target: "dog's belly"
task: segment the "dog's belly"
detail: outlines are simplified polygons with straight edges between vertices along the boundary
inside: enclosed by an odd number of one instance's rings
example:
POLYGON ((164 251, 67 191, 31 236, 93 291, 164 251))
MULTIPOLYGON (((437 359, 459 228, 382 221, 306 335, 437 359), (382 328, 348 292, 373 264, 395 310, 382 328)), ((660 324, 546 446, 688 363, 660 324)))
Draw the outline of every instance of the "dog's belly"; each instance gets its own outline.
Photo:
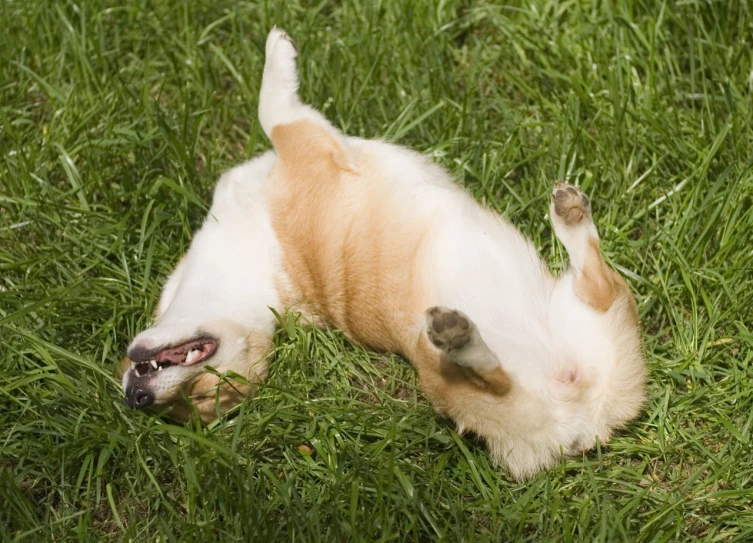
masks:
POLYGON ((414 154, 387 144, 349 140, 354 146, 355 163, 350 171, 327 167, 324 160, 313 169, 309 163, 303 171, 276 170, 272 178, 271 216, 282 247, 284 268, 305 302, 311 305, 330 324, 342 330, 348 338, 370 348, 402 354, 416 364, 420 359, 436 365, 440 359, 419 355, 417 346, 426 329, 424 311, 433 306, 453 307, 468 314, 521 389, 543 400, 561 391, 558 379, 572 369, 577 372, 578 357, 562 351, 551 335, 550 302, 555 282, 533 246, 511 224, 479 207, 467 193, 450 182, 443 171, 414 154))
MULTIPOLYGON (((271 200, 273 221, 283 250, 284 267, 306 303, 312 304, 328 323, 341 329, 350 339, 374 349, 407 354, 425 328, 424 311, 437 304, 460 309, 477 322, 485 337, 492 337, 502 352, 527 348, 531 352, 521 355, 521 371, 539 371, 549 347, 545 332, 547 303, 553 280, 530 243, 509 224, 479 207, 469 196, 450 181, 445 172, 414 153, 384 143, 349 139, 357 159, 354 172, 329 171, 320 180, 312 179, 310 167, 300 179, 272 180, 276 187, 271 200)), ((291 175, 279 170, 274 175, 291 175)))
POLYGON ((551 340, 549 325, 550 300, 555 281, 542 262, 535 248, 509 222, 487 213, 473 202, 456 202, 452 213, 445 213, 445 220, 437 227, 425 262, 426 274, 432 276, 430 297, 432 304, 455 308, 467 314, 476 324, 483 338, 517 382, 527 389, 539 390, 543 386, 542 376, 557 358, 557 349, 551 340))

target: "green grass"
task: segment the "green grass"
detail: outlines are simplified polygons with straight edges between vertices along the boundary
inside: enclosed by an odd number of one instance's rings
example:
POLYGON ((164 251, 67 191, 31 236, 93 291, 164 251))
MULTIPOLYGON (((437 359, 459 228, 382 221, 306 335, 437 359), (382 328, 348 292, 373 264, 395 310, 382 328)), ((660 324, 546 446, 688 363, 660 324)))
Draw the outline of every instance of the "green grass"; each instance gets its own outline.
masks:
POLYGON ((4 540, 247 541, 311 540, 452 541, 750 541, 753 537, 753 244, 753 78, 753 5, 741 0, 519 1, 506 8, 473 1, 240 2, 0 0, 0 537, 4 540), (267 385, 233 417, 205 427, 168 425, 156 415, 127 410, 112 371, 132 336, 147 325, 163 281, 199 226, 219 173, 268 147, 255 117, 266 31, 274 24, 285 27, 300 45, 303 96, 349 134, 386 138, 431 154, 481 200, 512 220, 534 241, 555 270, 566 262, 545 218, 549 187, 555 178, 566 178, 590 192, 606 258, 627 277, 638 299, 650 376, 647 411, 607 446, 518 485, 490 464, 483 448, 434 415, 406 361, 352 347, 337 333, 298 327, 276 339, 276 356, 267 385))

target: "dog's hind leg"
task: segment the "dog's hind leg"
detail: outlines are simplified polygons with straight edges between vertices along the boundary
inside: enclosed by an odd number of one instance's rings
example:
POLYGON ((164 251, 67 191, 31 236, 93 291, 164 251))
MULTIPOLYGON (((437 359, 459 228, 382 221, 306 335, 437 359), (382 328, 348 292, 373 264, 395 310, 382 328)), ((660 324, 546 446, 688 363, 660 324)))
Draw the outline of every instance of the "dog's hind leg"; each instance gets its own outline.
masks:
POLYGON ((621 278, 603 261, 599 247, 599 237, 592 219, 589 199, 580 189, 563 183, 556 183, 551 197, 550 215, 555 233, 567 250, 575 280, 574 284, 576 293, 587 304, 600 311, 607 311, 615 300, 621 288, 621 278))
POLYGON ((510 390, 511 380, 507 372, 503 370, 499 360, 483 340, 476 326, 471 319, 461 312, 442 307, 432 307, 426 311, 427 334, 433 345, 445 353, 448 361, 459 367, 468 378, 499 396, 505 394, 510 390))

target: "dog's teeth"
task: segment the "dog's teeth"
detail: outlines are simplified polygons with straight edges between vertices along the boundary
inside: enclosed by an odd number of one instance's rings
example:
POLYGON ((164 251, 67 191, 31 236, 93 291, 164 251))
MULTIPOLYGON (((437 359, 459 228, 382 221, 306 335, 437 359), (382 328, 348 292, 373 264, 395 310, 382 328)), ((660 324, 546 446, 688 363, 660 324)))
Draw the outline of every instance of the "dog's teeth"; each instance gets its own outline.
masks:
POLYGON ((186 364, 189 364, 195 360, 200 354, 198 350, 192 349, 194 350, 190 350, 186 358, 186 364))
POLYGON ((156 361, 155 360, 151 360, 150 362, 151 366, 155 369, 158 369, 158 366, 156 361))
POLYGON ((158 367, 158 372, 161 372, 163 369, 163 367, 161 366, 158 367))

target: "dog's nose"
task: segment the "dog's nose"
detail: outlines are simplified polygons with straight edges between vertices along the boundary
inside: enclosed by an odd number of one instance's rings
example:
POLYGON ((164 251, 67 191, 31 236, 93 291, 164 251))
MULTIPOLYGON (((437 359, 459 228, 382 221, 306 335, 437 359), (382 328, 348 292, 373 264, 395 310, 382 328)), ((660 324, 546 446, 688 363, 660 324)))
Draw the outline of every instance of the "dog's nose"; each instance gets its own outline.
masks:
POLYGON ((152 405, 155 399, 153 392, 138 386, 132 386, 127 388, 125 396, 125 402, 130 408, 137 409, 143 409, 152 405))

